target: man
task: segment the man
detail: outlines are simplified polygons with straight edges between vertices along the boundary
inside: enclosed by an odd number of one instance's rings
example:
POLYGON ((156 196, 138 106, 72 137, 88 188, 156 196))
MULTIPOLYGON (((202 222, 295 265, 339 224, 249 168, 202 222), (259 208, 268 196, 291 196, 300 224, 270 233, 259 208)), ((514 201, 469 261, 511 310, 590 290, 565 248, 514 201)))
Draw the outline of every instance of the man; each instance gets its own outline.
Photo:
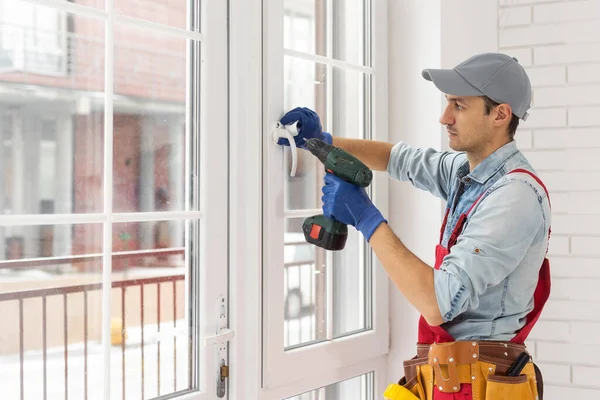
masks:
MULTIPOLYGON (((297 145, 303 147, 306 140, 316 137, 350 152, 374 170, 386 171, 394 178, 406 181, 445 200, 447 207, 433 269, 424 263, 405 247, 363 189, 326 173, 322 199, 324 215, 355 227, 367 240, 395 285, 420 313, 418 354, 415 360, 405 362, 405 379, 400 383, 421 398, 436 399, 472 398, 494 398, 494 383, 485 375, 472 373, 476 362, 493 361, 487 372, 502 375, 519 354, 526 351, 523 343, 536 320, 549 294, 549 266, 546 258, 551 220, 549 199, 545 188, 524 156, 516 147, 514 136, 520 119, 526 120, 531 100, 531 85, 526 73, 517 60, 504 54, 486 53, 474 56, 451 69, 427 69, 421 74, 447 96, 447 105, 439 121, 447 127, 450 152, 416 148, 402 142, 395 144, 335 137, 321 130, 318 116, 310 110, 300 107, 287 113, 280 121, 286 125, 298 121, 299 133, 295 138, 297 145), (459 347, 467 341, 476 352, 459 347), (464 361, 464 351, 473 359, 464 361), (417 365, 421 373, 414 372, 417 365)), ((527 388, 541 398, 541 375, 530 361, 523 371, 527 388)), ((520 381, 506 382, 514 390, 525 390, 521 376, 520 381)), ((529 398, 516 396, 509 390, 507 398, 529 398)), ((288 144, 283 138, 279 144, 288 144)))

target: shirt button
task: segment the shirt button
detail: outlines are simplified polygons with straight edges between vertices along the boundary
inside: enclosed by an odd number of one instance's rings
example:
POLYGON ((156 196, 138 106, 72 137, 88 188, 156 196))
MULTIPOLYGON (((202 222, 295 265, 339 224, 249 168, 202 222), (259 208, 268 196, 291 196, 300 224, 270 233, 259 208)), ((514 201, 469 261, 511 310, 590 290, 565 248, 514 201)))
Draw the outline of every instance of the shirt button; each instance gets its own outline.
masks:
POLYGON ((465 177, 467 178, 464 178, 464 182, 469 183, 471 182, 471 179, 469 177, 465 177))

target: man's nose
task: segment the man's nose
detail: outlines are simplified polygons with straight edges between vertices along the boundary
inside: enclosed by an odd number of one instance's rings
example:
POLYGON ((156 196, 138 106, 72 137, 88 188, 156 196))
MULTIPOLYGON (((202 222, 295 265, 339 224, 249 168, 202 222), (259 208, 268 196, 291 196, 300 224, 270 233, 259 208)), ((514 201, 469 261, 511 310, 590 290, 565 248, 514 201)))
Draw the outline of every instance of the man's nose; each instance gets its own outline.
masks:
POLYGON ((454 122, 454 117, 451 112, 450 107, 446 107, 439 120, 439 122, 443 125, 453 125, 455 121, 454 122))

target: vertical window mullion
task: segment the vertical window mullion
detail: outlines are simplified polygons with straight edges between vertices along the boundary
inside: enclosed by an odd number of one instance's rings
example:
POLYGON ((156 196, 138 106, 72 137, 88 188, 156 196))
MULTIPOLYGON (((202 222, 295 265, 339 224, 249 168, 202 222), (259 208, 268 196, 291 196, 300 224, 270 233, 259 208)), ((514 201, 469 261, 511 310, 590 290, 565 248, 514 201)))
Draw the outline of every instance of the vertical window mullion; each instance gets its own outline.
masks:
POLYGON ((113 125, 114 55, 114 0, 105 0, 105 4, 107 15, 105 26, 105 76, 104 89, 105 93, 104 126, 104 132, 103 199, 104 203, 103 244, 102 283, 102 333, 104 377, 104 399, 109 400, 110 396, 111 332, 111 304, 112 272, 112 224, 113 202, 113 125))
MULTIPOLYGON (((327 115, 326 122, 326 131, 332 133, 333 123, 333 86, 334 86, 332 61, 333 53, 333 0, 327 0, 327 6, 326 16, 327 20, 326 27, 327 69, 326 102, 327 115)), ((326 298, 327 340, 333 339, 333 312, 334 308, 333 277, 333 256, 331 252, 326 252, 326 263, 327 267, 326 282, 326 298)))
MULTIPOLYGON (((189 40, 186 47, 186 94, 185 117, 185 136, 184 140, 185 152, 185 161, 184 172, 186 178, 184 182, 184 204, 183 208, 186 212, 191 210, 191 203, 190 199, 191 187, 190 179, 192 166, 191 149, 190 143, 193 132, 192 114, 194 116, 193 105, 193 101, 197 96, 197 88, 193 85, 195 74, 194 70, 195 66, 194 58, 197 47, 195 41, 189 40)), ((189 220, 184 220, 184 246, 185 250, 184 254, 185 276, 184 294, 185 309, 188 314, 188 326, 195 326, 196 316, 196 310, 191 306, 190 297, 197 286, 191 279, 190 263, 192 259, 189 246, 190 242, 190 230, 191 224, 189 220)), ((194 338, 192 342, 192 347, 189 351, 190 356, 188 363, 188 387, 199 388, 199 374, 197 366, 198 360, 194 360, 194 355, 198 354, 195 344, 198 342, 198 335, 197 328, 188 333, 194 338)), ((194 13, 201 12, 197 6, 199 0, 187 0, 187 22, 186 29, 191 30, 197 26, 197 20, 194 13)))
POLYGON ((326 131, 332 133, 333 119, 333 106, 332 102, 333 94, 333 83, 332 68, 333 46, 333 0, 327 0, 327 8, 326 15, 327 21, 326 25, 327 57, 327 96, 326 100, 327 112, 326 131))

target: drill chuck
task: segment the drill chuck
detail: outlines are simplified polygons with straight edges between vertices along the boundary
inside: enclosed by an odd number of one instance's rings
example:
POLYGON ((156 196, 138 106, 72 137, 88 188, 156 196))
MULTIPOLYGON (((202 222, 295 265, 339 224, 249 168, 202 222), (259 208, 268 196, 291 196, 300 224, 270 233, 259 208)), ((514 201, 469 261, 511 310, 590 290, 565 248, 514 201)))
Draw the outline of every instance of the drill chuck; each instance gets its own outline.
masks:
POLYGON ((326 163, 326 160, 329 153, 334 147, 316 138, 312 138, 307 141, 307 149, 315 156, 324 164, 326 163))

